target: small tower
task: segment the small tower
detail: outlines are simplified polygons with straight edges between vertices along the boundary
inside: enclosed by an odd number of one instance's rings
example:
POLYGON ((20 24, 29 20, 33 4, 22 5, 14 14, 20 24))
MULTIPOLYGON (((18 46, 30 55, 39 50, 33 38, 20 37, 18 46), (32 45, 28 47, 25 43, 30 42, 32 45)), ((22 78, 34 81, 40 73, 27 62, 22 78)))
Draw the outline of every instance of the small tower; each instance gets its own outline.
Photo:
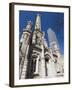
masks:
POLYGON ((26 73, 28 60, 27 55, 28 55, 29 45, 30 37, 32 30, 31 32, 32 25, 31 21, 28 21, 26 28, 23 30, 23 32, 22 36, 20 40, 20 49, 19 47, 20 53, 20 57, 19 68, 20 66, 19 70, 20 68, 19 73, 19 78, 21 79, 26 78, 26 73))

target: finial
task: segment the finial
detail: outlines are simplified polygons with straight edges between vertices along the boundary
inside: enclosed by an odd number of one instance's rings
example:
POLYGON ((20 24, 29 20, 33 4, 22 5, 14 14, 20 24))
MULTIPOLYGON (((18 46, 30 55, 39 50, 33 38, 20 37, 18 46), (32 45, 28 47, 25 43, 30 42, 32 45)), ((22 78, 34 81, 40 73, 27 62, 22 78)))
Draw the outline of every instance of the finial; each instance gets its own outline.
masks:
POLYGON ((28 21, 27 24, 26 28, 27 30, 31 30, 32 26, 32 22, 30 21, 28 21))
POLYGON ((32 22, 30 21, 27 22, 29 26, 29 24, 32 25, 32 22))

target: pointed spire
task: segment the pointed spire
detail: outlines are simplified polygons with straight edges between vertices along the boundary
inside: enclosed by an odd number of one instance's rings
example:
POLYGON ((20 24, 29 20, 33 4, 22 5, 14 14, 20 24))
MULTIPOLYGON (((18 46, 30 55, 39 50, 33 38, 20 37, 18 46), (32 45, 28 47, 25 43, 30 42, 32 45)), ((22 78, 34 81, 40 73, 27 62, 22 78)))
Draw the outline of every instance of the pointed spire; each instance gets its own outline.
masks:
POLYGON ((41 21, 40 16, 41 15, 37 14, 35 26, 35 30, 41 30, 41 21))

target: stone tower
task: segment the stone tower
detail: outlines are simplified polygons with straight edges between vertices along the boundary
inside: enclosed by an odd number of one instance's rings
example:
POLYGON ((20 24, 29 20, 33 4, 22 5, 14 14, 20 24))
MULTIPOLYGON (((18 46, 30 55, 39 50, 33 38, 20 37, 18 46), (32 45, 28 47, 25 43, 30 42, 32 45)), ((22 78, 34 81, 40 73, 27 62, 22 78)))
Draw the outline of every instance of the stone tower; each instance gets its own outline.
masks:
POLYGON ((37 14, 35 26, 35 29, 33 33, 32 42, 32 47, 33 45, 32 52, 32 59, 34 64, 35 62, 34 67, 35 67, 33 73, 34 78, 46 77, 45 76, 45 65, 44 52, 44 43, 43 38, 44 38, 43 34, 41 30, 41 21, 40 16, 41 15, 37 14))
POLYGON ((19 50, 20 48, 20 53, 18 54, 20 54, 19 58, 20 56, 19 60, 20 58, 19 65, 19 73, 20 73, 19 77, 20 79, 24 79, 26 76, 27 67, 28 61, 27 55, 28 55, 29 48, 30 36, 32 32, 31 29, 32 26, 31 21, 28 21, 27 25, 23 32, 22 36, 20 40, 20 46, 19 50))

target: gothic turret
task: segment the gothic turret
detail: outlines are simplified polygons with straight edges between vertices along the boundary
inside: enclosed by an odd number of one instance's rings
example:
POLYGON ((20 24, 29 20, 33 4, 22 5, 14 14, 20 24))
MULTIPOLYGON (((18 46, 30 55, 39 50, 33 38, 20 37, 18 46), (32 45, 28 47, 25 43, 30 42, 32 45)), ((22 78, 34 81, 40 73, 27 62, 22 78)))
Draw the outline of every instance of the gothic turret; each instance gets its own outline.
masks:
POLYGON ((20 71, 20 77, 18 78, 22 79, 27 77, 25 77, 26 75, 27 65, 28 61, 27 57, 29 48, 30 37, 32 30, 31 32, 31 28, 32 26, 31 21, 28 21, 26 28, 24 28, 22 36, 20 40, 20 63, 19 61, 20 65, 19 68, 20 66, 19 70, 20 68, 19 73, 20 71))

